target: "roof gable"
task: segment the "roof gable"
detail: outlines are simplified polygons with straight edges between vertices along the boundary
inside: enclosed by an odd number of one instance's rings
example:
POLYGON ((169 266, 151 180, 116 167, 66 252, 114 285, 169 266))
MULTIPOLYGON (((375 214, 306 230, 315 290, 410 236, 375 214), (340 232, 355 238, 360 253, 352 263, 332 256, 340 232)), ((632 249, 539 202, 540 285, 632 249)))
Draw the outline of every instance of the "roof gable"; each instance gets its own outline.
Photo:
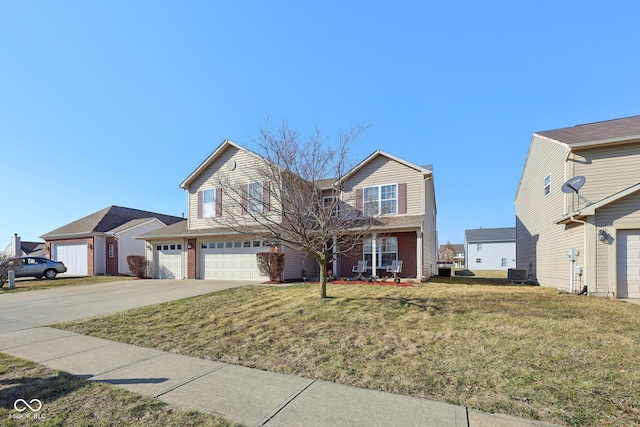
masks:
POLYGON ((125 231, 130 230, 145 224, 150 223, 156 222, 160 226, 165 226, 165 224, 157 218, 153 217, 154 218, 144 218, 136 219, 132 220, 113 229, 109 231, 109 234, 117 234, 125 231))
POLYGON ((181 188, 187 190, 192 182, 202 173, 225 151, 230 147, 234 147, 239 150, 247 153, 257 158, 261 158, 259 155, 232 141, 228 139, 225 139, 192 173, 178 186, 181 188))
POLYGON ((364 167, 369 163, 379 156, 383 156, 389 159, 397 162, 401 164, 410 168, 414 169, 419 172, 424 176, 430 176, 433 174, 432 169, 428 169, 429 165, 425 167, 422 167, 395 156, 378 149, 350 170, 342 179, 345 180, 352 176, 364 167))

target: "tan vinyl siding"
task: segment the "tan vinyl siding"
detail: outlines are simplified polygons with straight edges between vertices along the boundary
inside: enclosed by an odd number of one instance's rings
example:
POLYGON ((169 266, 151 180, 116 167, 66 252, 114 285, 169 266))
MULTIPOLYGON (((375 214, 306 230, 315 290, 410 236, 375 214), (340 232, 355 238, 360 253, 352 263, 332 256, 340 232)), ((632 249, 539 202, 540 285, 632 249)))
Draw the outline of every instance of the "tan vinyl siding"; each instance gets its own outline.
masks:
POLYGON ((379 155, 370 161, 348 179, 343 196, 343 200, 350 209, 355 209, 355 189, 372 186, 405 183, 407 184, 407 215, 422 215, 424 211, 423 174, 415 169, 414 169, 382 155, 379 155))
POLYGON ((597 210, 596 215, 596 226, 597 230, 604 229, 610 237, 606 242, 601 242, 597 239, 596 248, 596 281, 594 290, 600 294, 611 293, 615 293, 617 286, 615 278, 616 260, 617 255, 615 249, 616 243, 615 238, 617 230, 626 229, 640 229, 640 192, 636 192, 616 202, 597 210))
POLYGON ((315 277, 317 274, 315 266, 316 264, 312 256, 307 255, 285 246, 282 250, 285 254, 285 268, 283 274, 285 280, 296 279, 302 279, 302 269, 306 270, 307 278, 315 277))
MULTIPOLYGON (((189 230, 210 228, 218 226, 225 226, 227 215, 233 215, 237 218, 242 218, 241 207, 232 201, 226 194, 222 194, 222 217, 198 219, 198 191, 217 187, 217 180, 228 175, 231 181, 237 184, 238 190, 244 184, 263 180, 256 171, 257 159, 248 153, 233 147, 228 147, 215 161, 204 170, 189 186, 188 194, 189 208, 189 230), (230 160, 234 160, 236 165, 234 171, 229 171, 226 165, 230 160)), ((254 222, 247 215, 247 224, 254 222)), ((275 203, 272 196, 270 202, 275 203)))
POLYGON ((567 150, 565 146, 549 141, 534 134, 516 200, 516 250, 517 268, 528 270, 532 278, 537 280, 541 285, 563 288, 568 287, 568 266, 566 253, 571 247, 564 225, 554 223, 564 215, 564 197, 560 187, 565 180, 565 161, 567 150), (545 196, 544 189, 544 180, 547 175, 551 175, 551 192, 545 196))
POLYGON ((423 234, 422 248, 423 252, 422 271, 423 277, 428 278, 436 273, 436 267, 438 252, 438 245, 436 227, 436 208, 434 204, 435 198, 435 191, 433 179, 426 179, 424 183, 425 205, 424 209, 423 234))
POLYGON ((584 196, 594 203, 604 198, 640 182, 640 142, 631 144, 617 145, 576 151, 569 159, 568 163, 573 164, 575 175, 582 175, 586 177, 586 182, 580 192, 584 196))

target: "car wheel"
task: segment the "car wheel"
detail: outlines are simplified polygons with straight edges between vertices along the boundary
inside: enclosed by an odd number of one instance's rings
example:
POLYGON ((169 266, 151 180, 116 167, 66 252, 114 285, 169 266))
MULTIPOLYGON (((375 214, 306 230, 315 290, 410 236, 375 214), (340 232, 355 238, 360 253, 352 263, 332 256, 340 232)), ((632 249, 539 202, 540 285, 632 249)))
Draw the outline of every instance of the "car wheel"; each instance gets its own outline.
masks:
POLYGON ((45 271, 45 278, 50 279, 55 279, 57 275, 57 271, 52 269, 49 269, 45 271))

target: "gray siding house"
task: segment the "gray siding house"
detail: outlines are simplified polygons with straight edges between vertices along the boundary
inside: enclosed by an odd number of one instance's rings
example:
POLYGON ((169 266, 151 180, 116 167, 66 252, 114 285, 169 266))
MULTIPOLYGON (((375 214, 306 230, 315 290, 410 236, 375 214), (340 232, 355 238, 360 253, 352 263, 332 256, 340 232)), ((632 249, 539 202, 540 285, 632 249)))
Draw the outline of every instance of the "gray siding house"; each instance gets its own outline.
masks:
POLYGON ((483 270, 505 270, 515 267, 516 247, 516 231, 514 227, 508 228, 486 228, 465 230, 465 268, 472 271, 483 270))
POLYGON ((587 285, 589 294, 625 298, 640 298, 640 116, 636 116, 535 133, 532 138, 515 199, 516 211, 517 269, 527 269, 529 278, 543 285, 575 292, 587 285), (587 179, 578 193, 561 191, 563 183, 576 176, 582 176, 587 179), (573 249, 574 262, 567 255, 573 249))

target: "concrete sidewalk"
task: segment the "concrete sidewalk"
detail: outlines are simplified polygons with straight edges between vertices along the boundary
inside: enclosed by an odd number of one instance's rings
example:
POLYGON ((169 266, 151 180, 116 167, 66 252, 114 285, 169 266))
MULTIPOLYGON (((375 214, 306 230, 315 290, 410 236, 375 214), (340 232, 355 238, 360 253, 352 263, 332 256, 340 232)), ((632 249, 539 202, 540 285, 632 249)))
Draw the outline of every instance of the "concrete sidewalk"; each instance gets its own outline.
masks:
POLYGON ((550 426, 550 424, 539 423, 502 415, 486 414, 459 406, 295 376, 269 372, 190 357, 120 343, 26 323, 0 326, 0 352, 36 362, 57 370, 62 370, 87 379, 106 383, 158 399, 174 406, 214 414, 243 425, 286 426, 393 426, 442 426, 501 427, 550 426))

